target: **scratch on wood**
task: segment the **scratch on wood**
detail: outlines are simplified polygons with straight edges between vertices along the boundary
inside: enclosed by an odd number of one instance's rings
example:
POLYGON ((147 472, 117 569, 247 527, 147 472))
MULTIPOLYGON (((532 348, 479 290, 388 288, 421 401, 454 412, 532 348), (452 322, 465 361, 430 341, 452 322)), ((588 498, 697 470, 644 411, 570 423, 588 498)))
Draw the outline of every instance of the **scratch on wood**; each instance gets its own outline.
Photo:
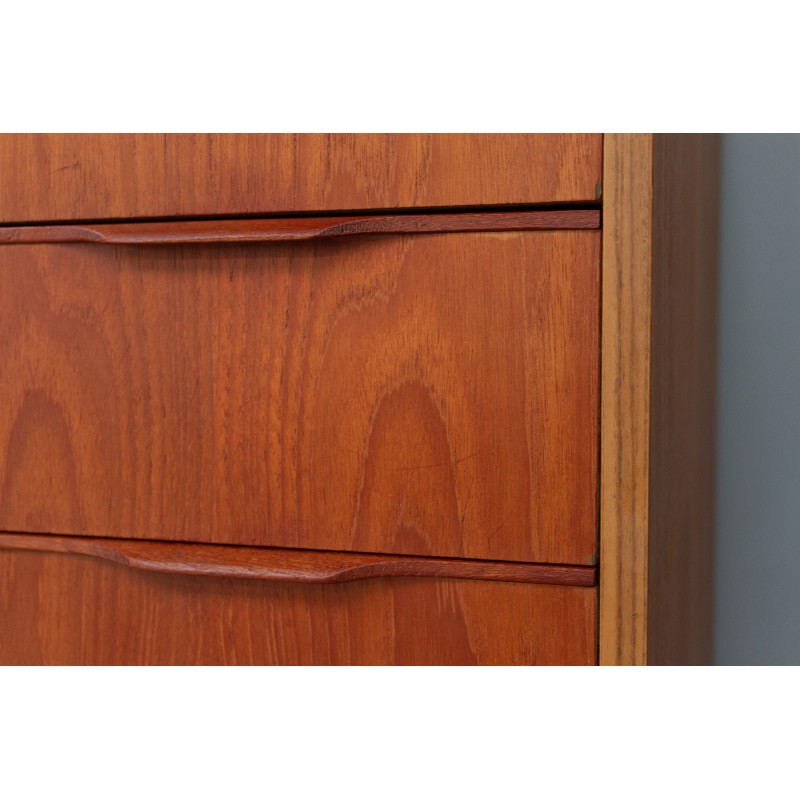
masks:
POLYGON ((61 171, 69 169, 73 169, 81 166, 81 162, 79 160, 71 164, 62 166, 51 171, 51 175, 61 171))
POLYGON ((411 466, 401 467, 395 467, 396 471, 418 470, 423 469, 453 466, 469 459, 476 457, 479 453, 478 451, 467 456, 452 461, 431 464, 411 466))

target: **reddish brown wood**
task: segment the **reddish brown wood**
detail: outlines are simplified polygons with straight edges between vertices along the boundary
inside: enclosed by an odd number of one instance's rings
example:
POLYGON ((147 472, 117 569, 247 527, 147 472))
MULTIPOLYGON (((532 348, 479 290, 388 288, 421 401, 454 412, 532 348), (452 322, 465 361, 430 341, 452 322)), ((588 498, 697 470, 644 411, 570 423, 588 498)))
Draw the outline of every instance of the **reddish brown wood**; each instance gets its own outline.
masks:
POLYGON ((304 583, 337 583, 386 577, 433 577, 581 586, 595 586, 597 568, 559 565, 366 555, 362 554, 143 541, 0 533, 0 549, 79 554, 117 562, 132 568, 164 573, 243 578, 304 583))
POLYGON ((148 573, 99 559, 75 555, 0 550, 0 664, 184 664, 402 664, 594 664, 596 647, 596 589, 485 581, 426 578, 387 578, 330 585, 316 585, 148 573))
POLYGON ((431 233, 456 232, 583 229, 597 229, 600 225, 600 212, 596 210, 549 211, 375 216, 277 218, 234 220, 174 221, 147 223, 10 227, 0 228, 0 244, 45 243, 96 243, 137 245, 164 244, 290 241, 372 234, 431 233))
POLYGON ((92 220, 183 216, 205 216, 457 206, 473 206, 596 201, 596 188, 602 173, 602 137, 597 134, 305 134, 131 134, 0 134, 0 222, 92 220))
POLYGON ((49 244, 0 247, 0 362, 3 366, 0 412, 0 530, 565 564, 595 564, 596 531, 599 232, 593 230, 368 237, 288 244, 139 248, 49 244))

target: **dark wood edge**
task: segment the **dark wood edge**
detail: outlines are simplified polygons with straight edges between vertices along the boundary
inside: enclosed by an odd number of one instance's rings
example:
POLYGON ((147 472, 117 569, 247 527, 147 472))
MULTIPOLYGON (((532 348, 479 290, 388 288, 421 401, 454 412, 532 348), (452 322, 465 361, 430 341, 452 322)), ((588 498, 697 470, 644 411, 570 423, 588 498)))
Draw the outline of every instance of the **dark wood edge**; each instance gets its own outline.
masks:
POLYGON ((221 545, 195 544, 35 534, 0 533, 0 549, 85 555, 115 562, 131 568, 157 572, 200 576, 257 579, 288 582, 329 584, 388 577, 422 577, 484 580, 591 587, 596 585, 596 571, 594 567, 361 554, 221 545))
POLYGON ((12 227, 0 228, 0 244, 67 243, 87 243, 131 245, 275 242, 305 240, 360 235, 463 232, 490 232, 536 230, 593 229, 600 228, 600 210, 548 210, 546 211, 334 217, 311 218, 178 221, 84 225, 57 225, 12 227))

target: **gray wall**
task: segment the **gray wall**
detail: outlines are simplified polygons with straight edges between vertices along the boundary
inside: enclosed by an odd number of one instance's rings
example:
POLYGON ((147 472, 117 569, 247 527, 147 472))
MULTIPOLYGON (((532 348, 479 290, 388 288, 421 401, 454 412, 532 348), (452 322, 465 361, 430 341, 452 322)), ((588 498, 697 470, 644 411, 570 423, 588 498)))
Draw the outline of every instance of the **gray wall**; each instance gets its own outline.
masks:
POLYGON ((723 174, 722 193, 717 496, 716 659, 718 664, 800 664, 800 135, 735 135, 723 136, 723 174))

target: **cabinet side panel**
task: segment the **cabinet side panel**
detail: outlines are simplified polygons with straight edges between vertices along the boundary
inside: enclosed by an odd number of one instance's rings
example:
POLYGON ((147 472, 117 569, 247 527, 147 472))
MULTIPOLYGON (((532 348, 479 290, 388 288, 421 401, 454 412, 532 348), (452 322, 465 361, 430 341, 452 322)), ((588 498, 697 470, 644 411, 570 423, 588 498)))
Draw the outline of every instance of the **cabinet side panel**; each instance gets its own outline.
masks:
POLYGON ((596 589, 588 588, 429 578, 374 579, 334 585, 313 585, 145 573, 85 556, 0 550, 0 664, 259 665, 441 664, 462 665, 587 665, 595 661, 596 589))
POLYGON ((648 664, 705 664, 712 660, 713 540, 713 469, 715 390, 719 158, 719 142, 717 136, 673 135, 655 137, 654 156, 653 257, 650 508, 648 607, 648 664))

